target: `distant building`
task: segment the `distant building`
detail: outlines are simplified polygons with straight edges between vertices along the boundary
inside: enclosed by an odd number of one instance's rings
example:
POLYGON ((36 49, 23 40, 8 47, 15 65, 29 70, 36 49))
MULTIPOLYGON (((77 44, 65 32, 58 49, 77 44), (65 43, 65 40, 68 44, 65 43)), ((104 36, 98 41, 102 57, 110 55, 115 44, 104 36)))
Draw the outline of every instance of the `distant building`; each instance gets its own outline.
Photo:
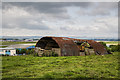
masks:
POLYGON ((12 48, 0 48, 0 55, 9 55, 13 56, 16 55, 16 49, 12 48))
POLYGON ((26 39, 23 41, 28 42, 32 42, 34 40, 32 39, 26 39))
POLYGON ((7 48, 11 48, 20 49, 34 49, 35 48, 34 44, 35 46, 34 42, 32 45, 32 43, 30 44, 17 44, 8 46, 7 48))
MULTIPOLYGON (((34 44, 14 44, 16 45, 11 45, 6 48, 12 48, 22 51, 20 50, 25 49, 30 50, 35 48, 34 44)), ((23 54, 18 54, 21 55, 23 54)))

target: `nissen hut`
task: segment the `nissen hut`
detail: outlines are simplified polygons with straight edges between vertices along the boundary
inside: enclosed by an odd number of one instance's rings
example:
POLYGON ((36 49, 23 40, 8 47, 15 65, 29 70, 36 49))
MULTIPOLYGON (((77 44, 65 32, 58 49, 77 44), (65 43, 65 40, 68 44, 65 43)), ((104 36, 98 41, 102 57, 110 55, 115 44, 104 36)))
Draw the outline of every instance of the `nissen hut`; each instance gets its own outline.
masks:
POLYGON ((38 54, 40 56, 42 56, 43 52, 44 54, 48 53, 47 54, 51 52, 55 52, 56 53, 60 56, 77 56, 92 55, 101 55, 108 54, 106 48, 100 43, 93 40, 88 40, 76 39, 64 37, 44 37, 42 38, 36 43, 35 50, 38 54))

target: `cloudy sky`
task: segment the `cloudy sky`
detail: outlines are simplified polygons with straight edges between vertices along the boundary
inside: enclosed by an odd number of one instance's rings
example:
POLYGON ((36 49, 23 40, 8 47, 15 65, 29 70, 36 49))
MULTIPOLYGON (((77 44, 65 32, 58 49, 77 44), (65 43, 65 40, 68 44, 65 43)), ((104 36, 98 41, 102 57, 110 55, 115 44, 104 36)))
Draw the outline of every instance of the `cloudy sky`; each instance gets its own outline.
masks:
POLYGON ((68 36, 87 37, 93 37, 91 38, 98 37, 106 37, 117 38, 118 34, 118 3, 116 2, 3 2, 2 5, 2 35, 5 36, 68 36))

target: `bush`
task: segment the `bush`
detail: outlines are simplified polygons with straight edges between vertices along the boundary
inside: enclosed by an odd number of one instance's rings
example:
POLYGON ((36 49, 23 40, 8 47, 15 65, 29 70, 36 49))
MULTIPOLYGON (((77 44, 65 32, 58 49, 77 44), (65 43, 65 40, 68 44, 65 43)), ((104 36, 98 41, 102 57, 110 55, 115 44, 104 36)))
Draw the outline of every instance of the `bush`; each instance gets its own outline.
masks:
POLYGON ((27 49, 21 49, 20 53, 22 53, 20 54, 26 53, 27 49))
POLYGON ((27 49, 16 49, 16 53, 19 54, 21 54, 26 53, 27 49))
POLYGON ((50 57, 49 53, 45 53, 45 55, 46 57, 50 57))
POLYGON ((34 56, 38 56, 38 53, 35 53, 34 56))
POLYGON ((30 54, 34 54, 36 52, 34 51, 36 50, 32 49, 28 51, 30 51, 30 54))
POLYGON ((52 80, 53 76, 51 74, 47 73, 48 74, 43 75, 43 80, 44 78, 50 80, 48 79, 52 80))
POLYGON ((110 50, 112 49, 109 47, 108 48, 105 42, 100 42, 106 49, 108 52, 109 53, 114 52, 110 50))
POLYGON ((0 54, 0 56, 5 56, 7 54, 0 54))
POLYGON ((113 52, 120 52, 120 45, 110 45, 110 51, 113 52))
POLYGON ((111 48, 109 47, 106 48, 108 52, 111 52, 111 48))
POLYGON ((26 54, 30 54, 30 50, 26 50, 26 54))
POLYGON ((101 43, 106 49, 107 47, 107 46, 105 42, 98 42, 101 43))
POLYGON ((5 54, 4 56, 9 56, 9 54, 5 54))
POLYGON ((45 53, 43 53, 42 56, 43 58, 45 55, 45 53))
POLYGON ((16 49, 16 53, 19 54, 20 54, 20 50, 18 49, 16 49))
POLYGON ((29 54, 34 54, 35 53, 34 49, 28 50, 30 49, 23 49, 19 50, 21 49, 16 49, 16 53, 19 54, 24 54, 22 53, 29 54))
POLYGON ((57 57, 59 55, 57 53, 53 52, 52 51, 52 56, 57 57))
POLYGON ((58 54, 52 51, 49 53, 44 53, 43 52, 42 57, 46 56, 44 57, 51 57, 49 56, 57 57, 58 55, 58 54))

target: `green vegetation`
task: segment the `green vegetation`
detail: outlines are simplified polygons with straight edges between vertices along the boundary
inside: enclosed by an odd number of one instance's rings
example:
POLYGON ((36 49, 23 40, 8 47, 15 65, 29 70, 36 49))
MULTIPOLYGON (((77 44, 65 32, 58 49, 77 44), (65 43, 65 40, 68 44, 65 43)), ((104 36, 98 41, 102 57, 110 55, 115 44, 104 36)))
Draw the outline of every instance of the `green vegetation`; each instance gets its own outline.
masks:
POLYGON ((3 78, 75 78, 73 79, 78 78, 118 78, 118 52, 115 52, 112 54, 102 56, 100 55, 81 56, 76 56, 58 57, 36 57, 38 56, 33 57, 32 55, 18 56, 3 56, 2 59, 2 72, 3 78))
POLYGON ((120 52, 120 45, 110 45, 109 49, 110 49, 111 52, 116 52, 116 51, 120 52))
POLYGON ((108 50, 106 51, 113 52, 120 52, 120 45, 116 44, 118 45, 111 45, 108 47, 107 47, 105 42, 100 42, 103 46, 104 44, 104 47, 108 50))
POLYGON ((112 44, 117 45, 118 45, 119 42, 120 44, 120 41, 101 41, 107 44, 109 44, 114 45, 112 44))
POLYGON ((34 49, 28 50, 30 49, 20 49, 22 50, 16 49, 16 54, 25 54, 23 53, 27 54, 31 54, 35 53, 34 49))
POLYGON ((11 45, 18 44, 22 44, 33 43, 37 43, 35 42, 20 42, 8 41, 2 41, 4 42, 0 41, 0 44, 5 45, 11 45))
MULTIPOLYGON (((5 78, 75 78, 73 79, 82 78, 115 78, 119 78, 118 72, 119 74, 119 68, 118 63, 119 65, 118 59, 120 56, 117 54, 120 54, 120 52, 114 52, 117 51, 118 47, 115 47, 118 45, 107 47, 106 44, 114 44, 114 42, 108 42, 110 43, 103 42, 105 43, 102 43, 107 49, 108 50, 113 52, 113 54, 105 55, 97 55, 83 56, 79 56, 55 57, 51 57, 56 54, 55 53, 51 53, 51 55, 47 55, 48 56, 46 57, 40 57, 34 56, 38 54, 36 52, 33 57, 34 50, 30 50, 22 49, 21 51, 17 50, 18 55, 19 54, 26 53, 26 54, 30 53, 30 55, 14 56, 2 56, 2 77, 5 78)), ((36 43, 34 42, 3 42, 3 45, 23 44, 30 43, 36 43)), ((43 56, 47 56, 45 55, 43 55, 43 56)), ((115 43, 116 45, 116 42, 115 43)))
POLYGON ((4 48, 8 46, 0 46, 0 48, 4 48))
POLYGON ((57 57, 59 55, 56 53, 51 51, 50 53, 44 53, 43 52, 42 57, 49 57, 54 56, 52 57, 57 57))
POLYGON ((107 47, 105 42, 98 42, 101 43, 106 49, 107 47))

